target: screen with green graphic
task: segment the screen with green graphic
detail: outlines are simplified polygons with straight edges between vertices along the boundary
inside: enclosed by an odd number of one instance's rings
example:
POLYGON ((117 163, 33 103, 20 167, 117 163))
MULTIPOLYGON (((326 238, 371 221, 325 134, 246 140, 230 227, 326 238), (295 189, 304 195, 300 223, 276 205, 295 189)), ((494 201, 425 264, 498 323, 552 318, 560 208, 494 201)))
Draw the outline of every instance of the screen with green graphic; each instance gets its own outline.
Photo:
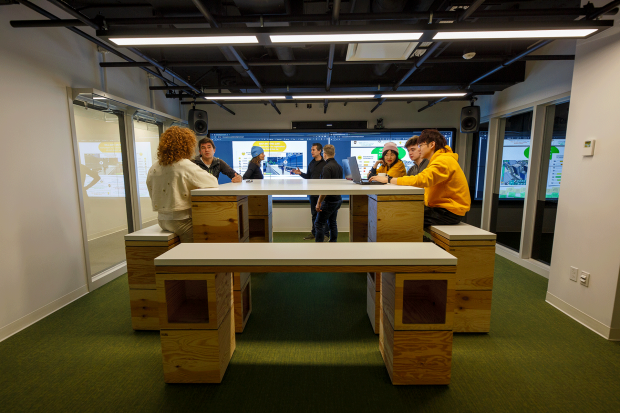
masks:
MULTIPOLYGON (((527 175, 529 163, 530 139, 505 139, 504 142, 501 171, 500 192, 498 197, 506 199, 521 199, 525 198, 527 182, 527 175)), ((553 138, 549 157, 550 158, 546 192, 546 199, 558 199, 562 172, 565 138, 553 138)))

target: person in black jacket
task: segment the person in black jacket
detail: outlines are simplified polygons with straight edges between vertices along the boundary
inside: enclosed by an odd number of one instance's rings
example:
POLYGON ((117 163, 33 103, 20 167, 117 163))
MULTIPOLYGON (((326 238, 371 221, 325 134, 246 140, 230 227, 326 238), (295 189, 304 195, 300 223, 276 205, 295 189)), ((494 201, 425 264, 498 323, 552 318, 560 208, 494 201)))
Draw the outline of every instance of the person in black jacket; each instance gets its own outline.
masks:
MULTIPOLYGON (((341 195, 320 195, 315 207, 317 212, 315 224, 316 232, 315 242, 323 242, 325 234, 325 226, 329 221, 330 237, 329 242, 337 242, 338 233, 337 224, 337 215, 342 203, 342 199, 341 195)), ((343 171, 341 167, 334 158, 335 154, 335 149, 333 145, 326 145, 324 148, 324 158, 326 163, 321 174, 321 179, 343 179, 343 171)))
MULTIPOLYGON (((298 168, 292 172, 298 175, 305 179, 320 179, 323 168, 325 165, 325 161, 321 155, 321 152, 323 148, 321 143, 313 143, 311 149, 311 155, 313 156, 313 160, 308 164, 307 173, 304 173, 298 168)), ((317 212, 315 207, 318 200, 318 195, 309 195, 310 203, 312 223, 311 235, 304 237, 305 240, 315 239, 316 234, 315 227, 315 223, 317 212)))
POLYGON ((248 168, 243 177, 244 180, 249 179, 264 179, 263 174, 261 168, 261 161, 263 161, 265 157, 264 151, 262 147, 258 146, 252 146, 251 152, 252 158, 249 163, 248 168))
POLYGON ((242 181, 242 177, 224 161, 214 156, 216 150, 216 146, 211 138, 205 137, 200 140, 198 144, 200 155, 195 158, 193 162, 207 172, 213 175, 216 179, 219 178, 220 173, 223 173, 232 180, 233 183, 238 183, 242 181))

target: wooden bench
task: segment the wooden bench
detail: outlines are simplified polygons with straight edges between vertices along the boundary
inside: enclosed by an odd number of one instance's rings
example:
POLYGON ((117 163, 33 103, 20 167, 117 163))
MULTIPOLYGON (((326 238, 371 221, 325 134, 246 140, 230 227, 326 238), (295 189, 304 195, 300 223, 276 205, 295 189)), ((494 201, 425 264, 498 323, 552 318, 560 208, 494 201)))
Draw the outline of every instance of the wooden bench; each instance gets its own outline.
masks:
POLYGON ((452 345, 452 326, 454 310, 456 258, 431 243, 387 243, 373 244, 351 243, 311 243, 299 249, 299 243, 257 244, 239 244, 232 250, 229 244, 215 243, 211 244, 183 244, 155 259, 160 318, 162 351, 165 381, 169 383, 217 383, 221 381, 236 345, 233 330, 230 279, 226 274, 250 272, 328 272, 332 273, 371 272, 382 272, 382 300, 383 304, 382 343, 381 350, 392 384, 449 384, 451 375, 452 345))
POLYGON ((126 254, 132 326, 134 330, 159 330, 159 320, 156 287, 154 259, 179 244, 179 239, 176 234, 162 229, 157 224, 138 231, 125 235, 126 254))
POLYGON ((455 315, 453 331, 464 333, 486 333, 490 332, 492 294, 494 271, 496 235, 492 233, 464 223, 456 225, 431 226, 426 229, 434 243, 459 259, 456 277, 456 296, 455 315))

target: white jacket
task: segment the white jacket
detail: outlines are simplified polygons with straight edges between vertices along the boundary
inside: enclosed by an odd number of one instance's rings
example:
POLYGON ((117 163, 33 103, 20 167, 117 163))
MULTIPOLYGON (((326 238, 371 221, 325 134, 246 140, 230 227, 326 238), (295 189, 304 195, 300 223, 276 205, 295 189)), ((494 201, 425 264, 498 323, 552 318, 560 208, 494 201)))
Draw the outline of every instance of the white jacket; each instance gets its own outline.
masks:
POLYGON ((167 213, 191 209, 191 189, 218 187, 218 181, 214 176, 203 170, 189 159, 184 159, 169 165, 163 166, 156 162, 152 165, 148 173, 146 183, 152 202, 153 211, 163 213, 167 213))

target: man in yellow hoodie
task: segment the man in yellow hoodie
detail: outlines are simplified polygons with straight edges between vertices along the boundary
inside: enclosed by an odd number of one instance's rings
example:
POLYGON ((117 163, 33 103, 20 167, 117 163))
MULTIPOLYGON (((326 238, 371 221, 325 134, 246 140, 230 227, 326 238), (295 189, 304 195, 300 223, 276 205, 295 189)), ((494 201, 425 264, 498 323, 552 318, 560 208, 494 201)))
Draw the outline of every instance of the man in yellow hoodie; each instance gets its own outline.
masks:
POLYGON ((459 223, 470 208, 471 200, 467 180, 458 163, 458 157, 447 144, 445 137, 436 130, 428 129, 422 132, 418 139, 418 145, 424 158, 430 161, 427 167, 416 176, 407 176, 396 178, 380 176, 374 176, 369 180, 400 185, 405 185, 425 188, 424 226, 435 225, 454 225, 459 223))

